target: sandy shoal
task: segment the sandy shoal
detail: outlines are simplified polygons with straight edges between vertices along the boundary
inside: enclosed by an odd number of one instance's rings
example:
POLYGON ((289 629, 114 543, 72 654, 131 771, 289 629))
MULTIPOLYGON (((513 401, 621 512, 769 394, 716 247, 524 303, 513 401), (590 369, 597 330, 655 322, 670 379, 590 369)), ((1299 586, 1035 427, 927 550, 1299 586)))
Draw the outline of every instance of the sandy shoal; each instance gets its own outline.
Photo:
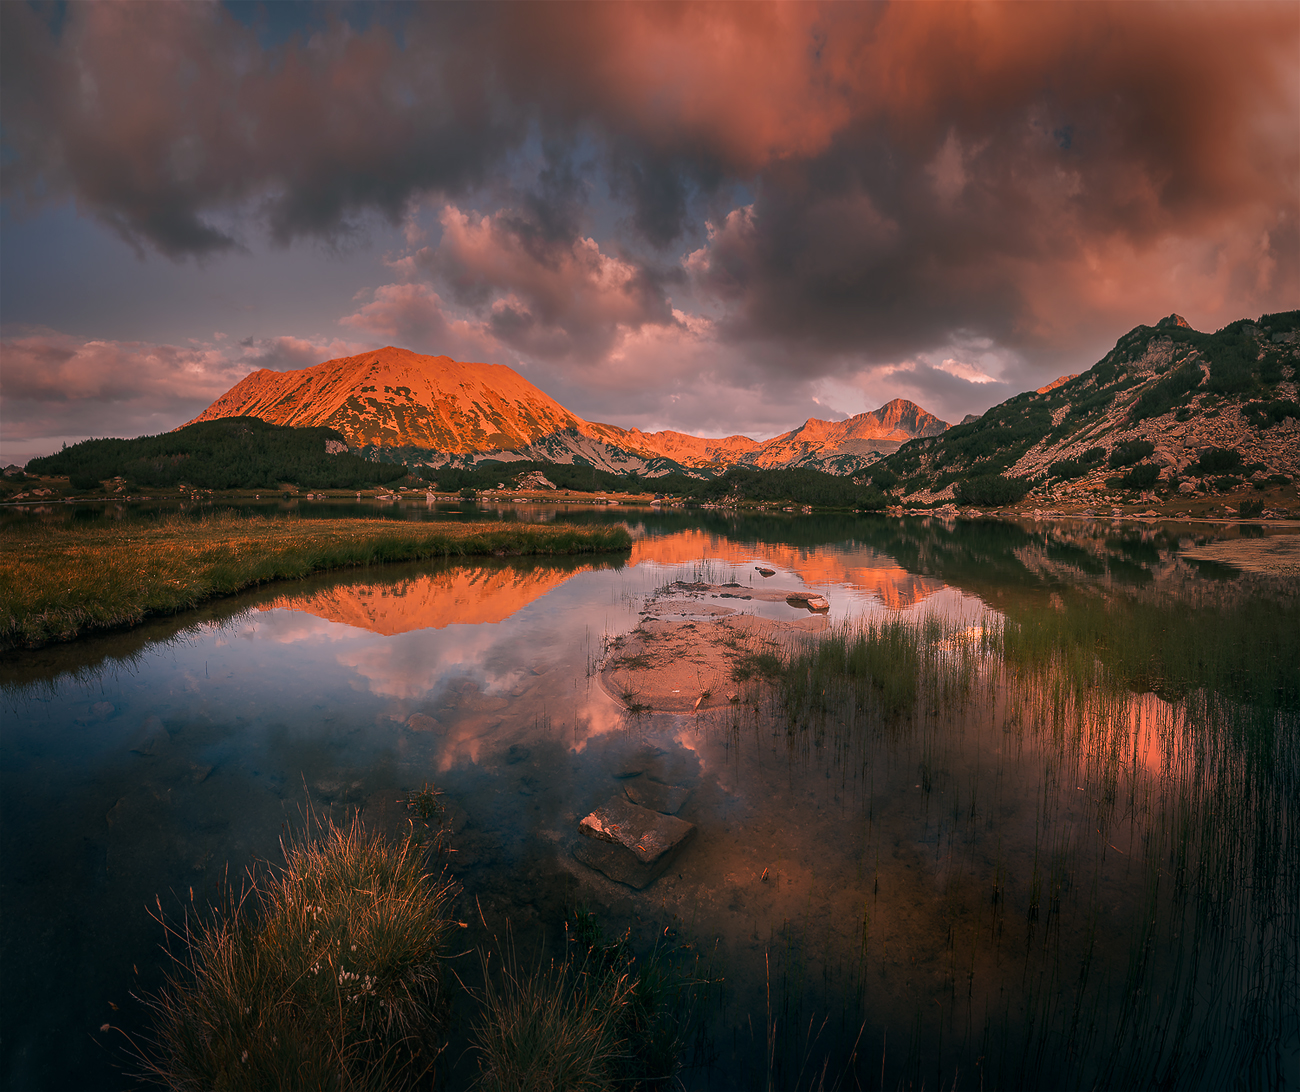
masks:
POLYGON ((642 711, 685 713, 724 706, 741 694, 736 672, 745 673, 755 656, 779 652, 801 638, 827 630, 826 615, 793 605, 789 621, 743 613, 744 601, 787 602, 790 596, 807 593, 781 589, 699 584, 673 586, 647 600, 638 626, 612 641, 599 678, 607 692, 626 707, 642 711))

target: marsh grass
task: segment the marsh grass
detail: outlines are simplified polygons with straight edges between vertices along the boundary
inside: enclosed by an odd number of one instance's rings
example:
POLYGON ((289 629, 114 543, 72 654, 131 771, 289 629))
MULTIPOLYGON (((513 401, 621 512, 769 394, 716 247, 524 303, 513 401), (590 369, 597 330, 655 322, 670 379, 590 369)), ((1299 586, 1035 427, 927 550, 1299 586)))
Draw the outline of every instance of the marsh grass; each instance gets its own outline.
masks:
POLYGON ((578 910, 567 923, 564 957, 523 970, 510 935, 495 960, 491 953, 481 953, 484 985, 478 996, 480 1014, 472 1033, 480 1064, 476 1088, 498 1092, 526 1089, 538 1092, 600 1092, 617 1089, 649 1091, 674 1087, 684 1047, 694 982, 676 973, 658 946, 640 961, 632 953, 628 934, 608 941, 592 914, 578 910))
POLYGON ((732 664, 731 677, 735 682, 744 682, 754 678, 773 680, 780 676, 783 662, 777 653, 770 651, 760 651, 739 655, 732 664))
POLYGON ((490 953, 481 953, 484 984, 480 998, 482 1012, 471 1033, 479 1056, 479 1076, 475 1086, 488 1092, 515 1092, 521 1088, 545 1092, 601 1092, 613 1088, 619 1064, 628 1048, 622 1032, 622 1010, 630 1003, 634 988, 633 978, 622 968, 606 968, 586 957, 541 963, 530 971, 522 969, 510 938, 495 968, 490 953))
MULTIPOLYGON (((789 649, 771 699, 794 758, 829 752, 846 780, 858 779, 870 813, 875 768, 914 764, 925 802, 936 785, 947 785, 948 812, 923 802, 922 813, 954 867, 941 897, 947 922, 948 991, 895 1053, 895 1078, 904 1083, 955 1084, 957 1069, 999 1086, 1158 1087, 1281 1087, 1300 1024, 1300 842, 1295 825, 1300 786, 1300 666, 1287 602, 1210 619, 1217 631, 1202 641, 1175 604, 1166 619, 1098 604, 1093 608, 986 619, 974 626, 938 618, 887 617, 839 627, 819 642, 789 649), (1030 817, 1031 829, 1007 828, 998 813, 1011 807, 1030 817), (990 966, 1012 960, 1015 988, 990 977, 990 966), (986 887, 990 841, 996 844, 991 897, 969 894, 986 887), (1015 804, 1006 798, 1008 764, 1019 767, 1015 804)), ((889 957, 871 936, 871 906, 864 902, 859 973, 865 989, 869 964, 889 957)), ((808 983, 782 958, 782 1006, 801 1000, 808 983)))
POLYGON ((67 640, 92 630, 136 625, 148 616, 171 614, 270 581, 298 578, 326 570, 390 562, 489 555, 551 555, 612 552, 629 548, 631 538, 623 526, 582 527, 512 523, 474 523, 402 524, 384 520, 305 520, 215 515, 198 520, 171 515, 155 523, 112 526, 39 525, 0 531, 0 650, 67 640))
POLYGON ((442 1048, 440 1033, 445 1005, 443 960, 453 923, 447 912, 454 887, 446 877, 430 874, 424 849, 410 837, 395 842, 367 833, 357 819, 347 829, 328 824, 320 836, 285 843, 285 866, 252 878, 240 898, 209 917, 167 926, 170 939, 181 945, 163 990, 146 1001, 154 1014, 154 1038, 142 1051, 142 1078, 172 1089, 397 1089, 411 1087, 429 1075, 442 1048))

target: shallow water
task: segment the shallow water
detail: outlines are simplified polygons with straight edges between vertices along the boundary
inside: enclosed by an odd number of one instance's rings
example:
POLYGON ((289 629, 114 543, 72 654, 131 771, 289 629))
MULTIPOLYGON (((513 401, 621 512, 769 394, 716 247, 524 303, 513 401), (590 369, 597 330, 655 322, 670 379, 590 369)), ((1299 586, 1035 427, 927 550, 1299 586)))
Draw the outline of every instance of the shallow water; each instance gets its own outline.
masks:
MULTIPOLYGON (((1221 611, 1295 596, 1292 588, 1178 560, 1178 545, 1215 537, 1205 526, 948 524, 876 517, 735 517, 716 513, 529 510, 521 518, 630 521, 637 538, 630 558, 396 566, 275 586, 185 617, 5 660, 0 808, 3 819, 3 1071, 7 1088, 129 1088, 127 1042, 148 1027, 138 995, 158 988, 166 962, 157 912, 174 919, 209 903, 255 859, 277 859, 281 834, 302 825, 305 810, 400 828, 404 793, 435 782, 450 805, 467 943, 562 932, 566 912, 589 907, 612 937, 628 928, 642 951, 657 938, 698 981, 696 1032, 682 1079, 693 1088, 842 1084, 1028 1085, 1084 1072, 1078 1059, 1052 1058, 1041 1028, 1074 1023, 1073 1049, 1095 1049, 1123 1005, 1152 889, 1142 849, 1165 820, 1160 796, 1182 758, 1185 727, 1175 707, 1154 694, 1117 706, 1104 728, 1067 747, 1024 694, 995 689, 977 706, 934 703, 905 731, 872 724, 796 724, 753 689, 735 706, 694 715, 628 715, 596 682, 607 640, 634 627, 646 597, 673 579, 756 582, 755 564, 777 569, 772 585, 813 588, 831 598, 831 620, 936 613, 965 627, 1031 608, 1073 609, 1074 596, 1176 601, 1221 611), (668 873, 641 893, 615 883, 572 859, 580 817, 617 794, 636 756, 691 792, 680 812, 699 832, 668 873), (1090 993, 1076 988, 1078 951, 1089 951, 1090 993)), ((1172 950, 1154 946, 1143 982, 1178 973, 1172 950)), ((729 600, 727 605, 776 617, 800 615, 791 605, 729 600)), ((1232 1042, 1213 1060, 1221 1072, 1245 1072, 1232 1042)), ((1295 930, 1294 895, 1279 928, 1295 930)))

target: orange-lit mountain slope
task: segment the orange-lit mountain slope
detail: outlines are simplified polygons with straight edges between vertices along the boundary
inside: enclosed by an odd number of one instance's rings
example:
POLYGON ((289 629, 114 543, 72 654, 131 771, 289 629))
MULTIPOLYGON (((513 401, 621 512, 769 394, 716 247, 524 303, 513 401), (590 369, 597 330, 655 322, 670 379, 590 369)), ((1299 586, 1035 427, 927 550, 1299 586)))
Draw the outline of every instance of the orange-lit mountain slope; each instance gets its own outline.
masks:
POLYGON ((432 357, 392 346, 296 371, 279 372, 263 369, 249 375, 194 420, 201 421, 220 417, 250 415, 281 425, 332 427, 341 432, 351 445, 410 446, 458 454, 519 447, 565 429, 589 426, 504 364, 460 363, 444 356, 432 357))
POLYGON ((869 451, 892 452, 904 442, 918 437, 938 435, 947 429, 947 424, 909 400, 895 399, 876 410, 859 414, 840 422, 810 419, 801 427, 767 441, 756 455, 750 456, 746 461, 763 468, 797 465, 809 457, 823 458, 836 454, 862 454, 869 451))
POLYGON ((614 469, 638 469, 637 460, 666 459, 686 467, 752 465, 766 468, 814 464, 824 458, 849 457, 839 472, 854 469, 853 456, 892 451, 908 439, 939 434, 947 425, 911 402, 896 400, 879 409, 836 423, 811 419, 799 428, 763 443, 741 435, 707 439, 673 431, 646 432, 582 420, 507 366, 459 362, 390 346, 294 371, 280 372, 263 369, 249 375, 194 420, 249 415, 280 425, 334 427, 351 445, 423 449, 456 457, 516 452, 512 458, 538 458, 555 462, 588 461, 614 469))
POLYGON ((733 463, 748 457, 762 446, 759 441, 739 435, 716 439, 698 437, 669 430, 647 433, 638 429, 622 430, 624 437, 620 444, 631 449, 667 457, 685 465, 703 465, 707 463, 733 463))
POLYGON ((303 611, 334 622, 388 636, 429 628, 440 629, 453 624, 475 624, 500 622, 580 572, 589 571, 592 565, 524 570, 509 567, 464 565, 451 570, 386 584, 345 584, 310 594, 281 596, 258 609, 262 610, 283 609, 303 611))

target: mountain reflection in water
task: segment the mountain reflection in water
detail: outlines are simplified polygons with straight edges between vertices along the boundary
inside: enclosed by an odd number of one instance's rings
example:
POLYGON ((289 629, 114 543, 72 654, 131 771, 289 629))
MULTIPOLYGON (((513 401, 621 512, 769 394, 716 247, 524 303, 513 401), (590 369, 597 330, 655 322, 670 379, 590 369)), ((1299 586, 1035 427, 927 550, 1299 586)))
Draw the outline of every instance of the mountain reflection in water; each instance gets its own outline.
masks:
MULTIPOLYGON (((284 610, 310 613, 325 620, 387 636, 419 630, 500 622, 594 565, 582 564, 562 569, 534 563, 532 568, 489 566, 469 562, 444 571, 369 583, 349 582, 313 592, 282 594, 256 607, 260 611, 284 610)), ((756 550, 753 544, 736 543, 715 534, 684 532, 665 537, 646 536, 635 539, 629 564, 633 567, 650 561, 662 566, 690 566, 705 559, 729 579, 742 575, 750 583, 756 559, 794 577, 805 586, 850 589, 893 609, 911 608, 945 587, 941 581, 912 575, 871 549, 832 553, 769 543, 756 550)))
POLYGON ((579 573, 593 568, 589 564, 566 571, 539 567, 526 572, 514 567, 487 567, 469 564, 434 574, 424 574, 391 582, 342 585, 309 594, 282 595, 258 607, 259 611, 285 610, 307 612, 326 620, 390 637, 420 629, 440 629, 450 625, 473 625, 500 622, 579 573))
MULTIPOLYGON (((156 898, 173 919, 209 903, 254 858, 277 860, 283 827, 300 825, 304 806, 341 817, 357 809, 380 829, 401 829, 403 793, 435 781, 451 806, 466 944, 489 943, 509 926, 524 947, 563 935, 565 913, 590 907, 613 936, 628 928, 641 951, 666 930, 711 956, 694 970, 710 979, 687 1087, 748 1087, 828 1067, 832 1079, 968 1085, 1033 1083, 1057 1062, 1022 1020, 1021 1002, 1032 997, 1045 1027, 1069 1011, 1078 946, 1096 945, 1086 1020, 1099 1029, 1123 1005, 1126 974, 1160 975, 1181 965, 1157 940, 1134 971, 1133 926, 1174 890, 1168 879, 1151 895, 1140 854, 1168 829, 1162 794, 1206 781, 1185 703, 1206 692, 1222 706, 1276 692, 1277 718, 1294 717, 1294 679, 1264 661, 1289 654, 1295 590, 1181 560, 1180 544, 1215 536, 1206 527, 967 523, 842 517, 791 519, 623 512, 637 535, 631 557, 388 566, 265 589, 184 617, 3 662, 2 827, 3 1083, 8 1087, 131 1087, 111 1024, 137 1037, 148 1027, 136 995, 161 985, 161 930, 146 912, 156 898), (832 625, 859 618, 940 615, 969 628, 1013 620, 1116 625, 1096 653, 1133 691, 1093 704, 1045 689, 986 687, 987 706, 928 705, 911 728, 790 715, 748 682, 737 705, 703 715, 627 714, 594 680, 609 639, 635 626, 646 597, 668 582, 700 575, 715 582, 813 588, 830 596, 832 625), (615 884, 572 859, 579 818, 620 792, 630 760, 645 753, 688 796, 679 813, 700 831, 673 869, 643 893, 615 884), (1183 640, 1208 653, 1190 670, 1179 660, 1183 640)), ((1267 765, 1249 766, 1258 801, 1237 826, 1253 831, 1272 806, 1267 765)), ((468 1085, 473 1056, 458 1046, 448 1087, 468 1085)), ((727 599, 736 609, 797 618, 796 607, 727 599)))

